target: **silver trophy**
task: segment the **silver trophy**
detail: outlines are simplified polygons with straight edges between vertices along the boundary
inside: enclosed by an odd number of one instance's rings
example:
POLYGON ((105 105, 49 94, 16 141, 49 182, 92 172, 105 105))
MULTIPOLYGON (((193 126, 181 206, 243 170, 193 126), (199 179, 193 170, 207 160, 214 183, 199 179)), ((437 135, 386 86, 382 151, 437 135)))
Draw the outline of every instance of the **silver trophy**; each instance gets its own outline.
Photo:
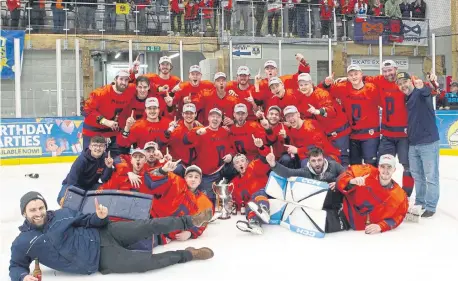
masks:
POLYGON ((231 216, 231 209, 229 205, 229 204, 232 200, 232 195, 234 188, 234 186, 231 182, 229 185, 224 177, 218 184, 213 183, 212 186, 213 191, 216 195, 216 199, 215 210, 216 212, 222 214, 217 218, 222 219, 229 219, 231 216))

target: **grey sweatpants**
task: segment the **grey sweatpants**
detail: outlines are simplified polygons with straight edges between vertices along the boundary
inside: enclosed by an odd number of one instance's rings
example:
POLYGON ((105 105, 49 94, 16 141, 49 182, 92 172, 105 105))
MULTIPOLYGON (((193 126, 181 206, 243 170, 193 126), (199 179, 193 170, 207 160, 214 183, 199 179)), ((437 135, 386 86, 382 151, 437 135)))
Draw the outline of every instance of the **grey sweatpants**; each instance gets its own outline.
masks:
POLYGON ((150 238, 156 234, 166 234, 178 230, 184 230, 192 227, 191 216, 183 216, 181 217, 170 217, 146 220, 140 220, 125 222, 120 222, 110 223, 106 228, 100 229, 101 245, 99 270, 102 274, 119 273, 144 272, 169 266, 174 264, 187 262, 192 260, 191 252, 182 250, 176 251, 170 251, 158 254, 151 254, 151 252, 133 251, 125 248, 141 240, 150 238))

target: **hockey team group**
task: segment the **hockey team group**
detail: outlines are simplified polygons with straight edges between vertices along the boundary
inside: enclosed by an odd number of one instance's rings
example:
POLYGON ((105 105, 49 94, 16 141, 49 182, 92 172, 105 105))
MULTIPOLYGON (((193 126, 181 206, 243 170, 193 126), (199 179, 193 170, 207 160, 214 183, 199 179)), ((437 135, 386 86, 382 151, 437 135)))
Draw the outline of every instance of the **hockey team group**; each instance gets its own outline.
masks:
POLYGON ((9 272, 12 281, 39 281, 29 270, 29 265, 37 258, 41 264, 59 271, 79 274, 143 272, 194 260, 205 260, 214 257, 212 249, 188 247, 184 250, 153 254, 152 249, 158 245, 198 238, 215 219, 239 212, 247 217, 234 223, 237 228, 250 234, 259 235, 263 233, 262 224, 281 224, 296 232, 310 236, 347 230, 361 230, 370 235, 393 230, 406 220, 415 221, 434 216, 439 197, 439 138, 432 98, 439 92, 435 75, 429 75, 427 82, 400 70, 392 59, 382 62, 382 76, 365 76, 358 65, 348 65, 346 77, 335 79, 332 74, 316 86, 310 74, 310 66, 301 54, 296 54, 298 73, 278 77, 277 62, 269 60, 264 63, 264 75, 259 71, 254 77, 254 85, 250 84, 251 70, 245 66, 238 67, 236 81, 227 81, 226 73, 216 72, 213 82, 203 80, 199 65, 190 66, 188 82, 170 74, 173 68, 170 57, 160 57, 157 74, 138 75, 139 62, 135 61, 132 70, 119 70, 113 83, 94 90, 84 103, 83 144, 84 150, 74 162, 56 197, 60 206, 64 206, 71 188, 103 193, 108 190, 152 195, 149 219, 135 220, 121 220, 109 215, 109 209, 93 197, 95 213, 84 213, 68 208, 50 211, 42 195, 34 191, 27 192, 20 200, 21 214, 25 219, 21 232, 12 245, 9 272), (214 186, 230 187, 231 199, 223 203, 214 186), (396 156, 403 168, 402 184, 392 179, 397 166, 396 156), (415 183, 415 202, 408 203, 415 183), (293 189, 294 196, 286 195, 293 189))

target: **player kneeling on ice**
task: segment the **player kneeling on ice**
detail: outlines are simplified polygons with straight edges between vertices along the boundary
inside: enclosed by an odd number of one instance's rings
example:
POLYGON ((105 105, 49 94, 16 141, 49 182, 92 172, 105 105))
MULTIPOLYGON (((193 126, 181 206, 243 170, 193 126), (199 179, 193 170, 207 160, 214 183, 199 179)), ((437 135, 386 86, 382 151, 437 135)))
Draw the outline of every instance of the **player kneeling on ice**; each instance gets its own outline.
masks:
POLYGON ((63 208, 55 211, 48 211, 45 199, 37 192, 32 191, 25 194, 20 201, 21 214, 25 217, 24 224, 19 228, 21 232, 12 244, 9 274, 12 281, 38 281, 30 274, 29 267, 31 262, 36 258, 44 265, 55 270, 71 273, 88 275, 99 271, 103 274, 116 273, 144 272, 194 260, 205 260, 213 257, 213 251, 208 248, 197 249, 189 247, 184 250, 170 251, 154 255, 147 252, 126 250, 125 245, 129 245, 156 234, 163 234, 178 230, 183 230, 201 226, 211 219, 212 210, 208 209, 196 215, 179 217, 168 217, 159 219, 141 220, 111 223, 108 219, 108 208, 98 203, 95 197, 95 205, 96 213, 88 214, 83 214, 67 208, 63 208))

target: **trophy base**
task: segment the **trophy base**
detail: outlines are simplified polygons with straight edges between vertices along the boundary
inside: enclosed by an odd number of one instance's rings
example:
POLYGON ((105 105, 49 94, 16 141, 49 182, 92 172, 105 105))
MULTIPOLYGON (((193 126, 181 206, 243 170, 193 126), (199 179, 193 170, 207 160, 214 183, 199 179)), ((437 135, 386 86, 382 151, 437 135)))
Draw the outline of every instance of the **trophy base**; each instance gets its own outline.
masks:
POLYGON ((226 220, 231 218, 231 216, 230 216, 222 216, 217 219, 226 220))

